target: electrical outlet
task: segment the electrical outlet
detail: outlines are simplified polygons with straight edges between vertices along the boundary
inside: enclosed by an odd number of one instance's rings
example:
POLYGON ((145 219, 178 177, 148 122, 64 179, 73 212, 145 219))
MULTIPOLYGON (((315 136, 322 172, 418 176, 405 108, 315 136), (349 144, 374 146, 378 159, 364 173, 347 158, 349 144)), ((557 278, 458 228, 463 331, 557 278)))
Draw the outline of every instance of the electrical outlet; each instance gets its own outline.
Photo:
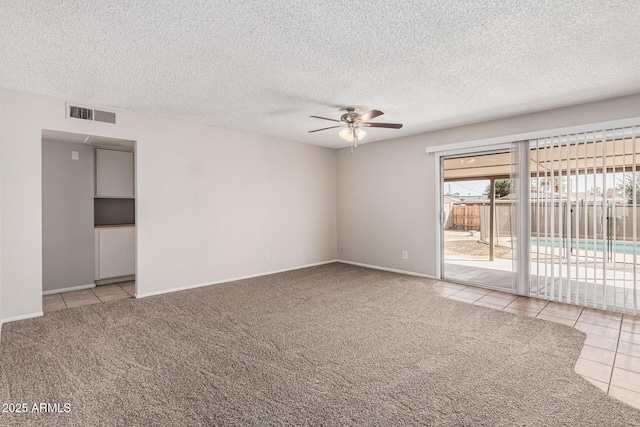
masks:
POLYGON ((265 251, 264 254, 264 259, 269 259, 270 257, 270 253, 269 251, 265 251))
POLYGON ((408 251, 402 251, 402 259, 407 260, 408 258, 408 251))

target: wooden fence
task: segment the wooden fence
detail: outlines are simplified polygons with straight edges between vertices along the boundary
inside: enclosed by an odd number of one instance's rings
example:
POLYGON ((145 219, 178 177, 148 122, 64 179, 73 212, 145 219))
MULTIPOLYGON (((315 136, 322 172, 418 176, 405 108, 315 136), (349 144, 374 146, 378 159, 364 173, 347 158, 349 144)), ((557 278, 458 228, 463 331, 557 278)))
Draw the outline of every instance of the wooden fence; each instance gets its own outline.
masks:
POLYGON ((481 205, 477 204, 471 205, 453 205, 451 208, 449 229, 467 230, 480 230, 480 209, 481 205))
MULTIPOLYGON (((548 236, 552 235, 584 239, 594 239, 612 238, 618 240, 633 240, 634 209, 632 205, 611 203, 603 207, 602 203, 596 204, 591 203, 583 204, 560 202, 542 202, 538 204, 532 200, 531 205, 531 219, 530 228, 533 237, 538 234, 548 236), (571 218, 571 229, 567 231, 567 213, 571 218), (555 225, 551 228, 552 218, 555 225)), ((472 230, 481 231, 481 240, 488 240, 489 230, 489 216, 490 208, 488 202, 471 202, 467 204, 451 204, 448 214, 445 208, 446 219, 445 230, 472 230)), ((509 201, 496 201, 495 220, 495 236, 500 237, 507 237, 513 234, 512 220, 515 215, 515 206, 509 201)), ((635 222, 640 224, 640 208, 635 208, 635 222)), ((640 227, 636 227, 636 239, 640 239, 640 227)))

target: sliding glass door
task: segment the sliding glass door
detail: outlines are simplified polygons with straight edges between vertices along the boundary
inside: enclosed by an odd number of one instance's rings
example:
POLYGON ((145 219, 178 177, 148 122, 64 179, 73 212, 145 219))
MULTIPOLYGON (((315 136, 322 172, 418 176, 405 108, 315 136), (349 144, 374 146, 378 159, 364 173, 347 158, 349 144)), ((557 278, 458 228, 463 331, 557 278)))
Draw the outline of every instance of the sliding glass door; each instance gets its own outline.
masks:
POLYGON ((441 163, 443 182, 442 192, 443 196, 442 234, 443 250, 442 264, 443 278, 453 281, 472 284, 512 292, 516 290, 516 273, 517 261, 515 206, 516 185, 512 175, 512 153, 508 150, 493 152, 481 152, 452 157, 442 158, 441 163))
POLYGON ((474 152, 441 158, 442 196, 441 205, 442 275, 444 279, 513 292, 556 301, 603 309, 636 313, 640 307, 640 258, 640 172, 638 168, 640 142, 634 127, 581 133, 516 142, 510 148, 491 152, 474 152))
POLYGON ((637 149, 636 132, 634 127, 531 140, 531 190, 531 231, 531 290, 533 295, 557 301, 604 309, 636 313, 640 302, 638 293, 639 213, 638 208, 640 185, 640 175, 637 169, 637 149))

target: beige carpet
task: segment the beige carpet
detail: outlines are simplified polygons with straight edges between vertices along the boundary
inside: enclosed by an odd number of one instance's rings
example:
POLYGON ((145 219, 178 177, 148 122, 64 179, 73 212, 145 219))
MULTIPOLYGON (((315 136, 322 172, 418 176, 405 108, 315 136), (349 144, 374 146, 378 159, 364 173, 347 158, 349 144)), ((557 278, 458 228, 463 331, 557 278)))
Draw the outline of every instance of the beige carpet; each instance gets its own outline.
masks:
POLYGON ((1 403, 70 402, 71 413, 0 415, 0 425, 157 426, 200 425, 481 425, 588 426, 639 425, 640 412, 610 397, 573 372, 585 336, 580 331, 564 326, 444 299, 431 290, 429 280, 338 264, 328 265, 138 300, 125 300, 61 311, 39 318, 5 325, 2 332, 0 376, 0 399, 1 403))

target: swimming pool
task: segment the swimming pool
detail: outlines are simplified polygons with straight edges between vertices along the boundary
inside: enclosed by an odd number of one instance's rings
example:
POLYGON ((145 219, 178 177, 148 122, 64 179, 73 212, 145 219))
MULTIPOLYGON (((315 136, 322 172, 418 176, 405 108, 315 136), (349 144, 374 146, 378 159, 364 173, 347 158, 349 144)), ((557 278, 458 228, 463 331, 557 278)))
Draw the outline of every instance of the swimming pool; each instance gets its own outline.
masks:
MULTIPOLYGON (((611 242, 607 244, 607 251, 623 254, 633 255, 634 251, 634 246, 632 242, 611 242)), ((557 238, 552 242, 550 238, 531 238, 531 246, 551 247, 553 242, 553 247, 560 248, 566 248, 566 239, 557 238)), ((604 252, 603 241, 598 241, 594 242, 591 240, 580 240, 577 245, 575 240, 572 240, 571 247, 575 249, 576 247, 581 250, 593 250, 601 252, 604 252)), ((636 244, 637 253, 640 254, 640 244, 636 244)))

